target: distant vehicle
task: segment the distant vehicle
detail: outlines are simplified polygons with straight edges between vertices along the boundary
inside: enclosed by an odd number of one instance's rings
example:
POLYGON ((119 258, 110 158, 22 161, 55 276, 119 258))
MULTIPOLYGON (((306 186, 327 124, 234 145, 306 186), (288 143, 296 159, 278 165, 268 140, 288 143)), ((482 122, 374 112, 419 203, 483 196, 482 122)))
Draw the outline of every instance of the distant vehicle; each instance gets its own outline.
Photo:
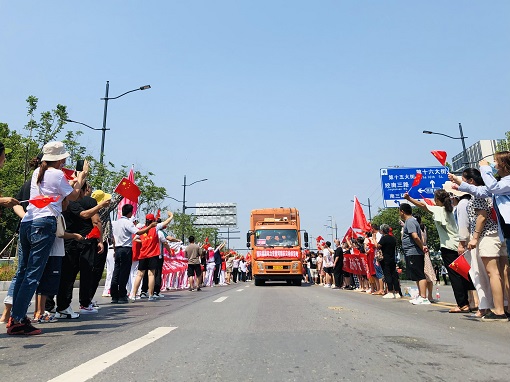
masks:
MULTIPOLYGON (((302 282, 303 272, 303 255, 301 244, 299 211, 295 208, 267 208, 252 210, 250 221, 250 230, 247 234, 247 247, 251 249, 252 275, 256 286, 264 285, 266 281, 285 281, 289 284, 300 286, 302 282)), ((304 232, 304 246, 308 247, 308 234, 304 232)))

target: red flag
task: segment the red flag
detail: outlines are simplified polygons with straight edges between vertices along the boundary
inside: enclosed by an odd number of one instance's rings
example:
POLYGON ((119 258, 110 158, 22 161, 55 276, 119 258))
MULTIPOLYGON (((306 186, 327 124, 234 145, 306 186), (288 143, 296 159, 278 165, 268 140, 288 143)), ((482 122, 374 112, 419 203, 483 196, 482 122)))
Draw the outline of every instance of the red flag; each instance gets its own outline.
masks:
POLYGON ((412 184, 411 188, 419 185, 423 177, 424 176, 420 173, 416 173, 414 180, 412 184))
POLYGON ((53 196, 49 196, 39 195, 27 201, 36 207, 39 208, 43 208, 49 205, 50 203, 58 201, 60 199, 60 195, 53 196))
POLYGON ((133 207, 133 216, 135 215, 137 210, 138 198, 141 193, 139 189, 134 182, 134 171, 133 166, 128 174, 128 178, 123 178, 119 184, 114 191, 124 197, 121 201, 118 206, 118 217, 120 218, 122 215, 122 206, 126 204, 131 204, 133 207))
POLYGON ((434 206, 436 205, 434 201, 428 198, 422 197, 424 196, 420 194, 420 195, 424 201, 427 205, 434 206))
POLYGON ((66 179, 69 180, 73 180, 74 178, 74 176, 75 170, 64 168, 62 168, 62 170, 66 179))
POLYGON ((348 241, 345 239, 349 238, 351 239, 359 237, 358 236, 358 234, 350 227, 344 236, 343 240, 342 238, 342 243, 348 241))
POLYGON ((460 255, 459 257, 452 262, 449 266, 449 268, 450 268, 459 274, 467 280, 469 280, 469 275, 468 273, 471 267, 463 255, 460 255))
POLYGON ((100 231, 97 226, 94 226, 92 230, 87 234, 86 239, 99 239, 101 238, 101 234, 100 231))
POLYGON ((156 220, 160 219, 161 215, 161 211, 159 208, 156 215, 156 220))
POLYGON ((353 221, 351 227, 357 229, 359 229, 365 231, 369 231, 371 230, 371 226, 366 219, 365 215, 361 206, 356 196, 354 198, 354 214, 353 221))
POLYGON ((207 250, 211 245, 210 245, 208 237, 206 237, 204 241, 204 245, 203 243, 202 248, 207 250))
POLYGON ((447 154, 445 151, 441 151, 433 150, 435 151, 431 151, 432 154, 444 167, 446 163, 447 154))

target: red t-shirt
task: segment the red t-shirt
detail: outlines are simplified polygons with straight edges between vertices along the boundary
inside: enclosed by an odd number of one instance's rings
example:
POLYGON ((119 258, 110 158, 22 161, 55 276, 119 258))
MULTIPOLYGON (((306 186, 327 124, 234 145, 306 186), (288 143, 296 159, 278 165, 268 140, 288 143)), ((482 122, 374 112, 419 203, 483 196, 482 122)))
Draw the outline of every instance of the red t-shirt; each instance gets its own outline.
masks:
POLYGON ((152 227, 147 233, 140 236, 141 244, 139 259, 152 258, 150 257, 159 256, 160 250, 159 240, 156 228, 152 227))
MULTIPOLYGON (((140 251, 141 247, 141 243, 137 241, 133 240, 132 243, 132 261, 138 261, 139 259, 140 251)), ((133 239, 134 237, 136 235, 133 235, 133 239)))

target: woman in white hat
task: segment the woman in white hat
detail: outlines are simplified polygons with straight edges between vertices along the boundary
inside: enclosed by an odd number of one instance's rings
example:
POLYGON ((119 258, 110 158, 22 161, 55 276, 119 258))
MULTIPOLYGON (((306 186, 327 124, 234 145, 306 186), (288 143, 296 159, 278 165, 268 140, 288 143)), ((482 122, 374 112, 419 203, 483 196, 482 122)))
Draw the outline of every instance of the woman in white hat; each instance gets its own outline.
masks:
POLYGON ((31 335, 40 334, 41 330, 37 329, 31 325, 30 319, 26 317, 27 310, 33 295, 41 278, 53 244, 56 236, 57 219, 62 211, 62 202, 65 198, 70 201, 77 199, 88 172, 88 163, 85 162, 83 171, 79 172, 73 186, 69 184, 61 170, 65 163, 66 159, 70 154, 66 152, 62 142, 54 141, 46 144, 43 148, 43 154, 40 167, 34 171, 31 181, 30 199, 40 195, 58 197, 58 200, 42 208, 38 208, 29 203, 26 213, 21 222, 19 238, 22 249, 19 259, 19 266, 16 276, 16 282, 14 288, 12 314, 7 326, 7 334, 16 335, 31 335))

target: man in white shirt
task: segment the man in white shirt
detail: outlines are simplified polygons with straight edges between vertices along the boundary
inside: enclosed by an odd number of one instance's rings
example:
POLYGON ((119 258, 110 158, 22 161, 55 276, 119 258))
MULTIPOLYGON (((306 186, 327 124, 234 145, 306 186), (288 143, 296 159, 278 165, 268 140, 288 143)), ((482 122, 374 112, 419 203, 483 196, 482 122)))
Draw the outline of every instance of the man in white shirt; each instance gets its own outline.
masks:
POLYGON ((112 299, 111 303, 117 303, 124 304, 129 302, 127 295, 126 285, 131 271, 132 251, 132 245, 133 235, 142 235, 148 232, 152 228, 158 224, 154 222, 144 228, 139 230, 130 219, 133 212, 133 205, 127 204, 122 207, 122 216, 119 220, 112 222, 112 230, 114 242, 114 254, 115 264, 111 283, 110 292, 112 299))

